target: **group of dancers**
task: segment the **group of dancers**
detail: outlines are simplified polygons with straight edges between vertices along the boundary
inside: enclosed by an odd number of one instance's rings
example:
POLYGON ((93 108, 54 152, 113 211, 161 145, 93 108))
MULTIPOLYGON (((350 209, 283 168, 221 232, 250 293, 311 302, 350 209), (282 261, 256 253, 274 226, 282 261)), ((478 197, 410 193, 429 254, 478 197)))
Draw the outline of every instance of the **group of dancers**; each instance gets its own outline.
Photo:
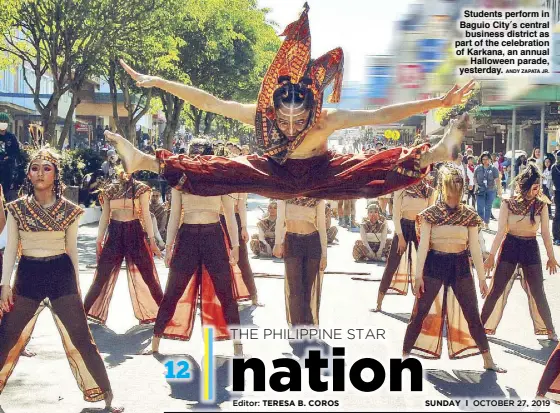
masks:
MULTIPOLYGON (((82 209, 63 198, 58 155, 43 147, 30 157, 24 196, 6 206, 8 239, 2 270, 0 341, 0 391, 4 388, 31 335, 38 315, 45 306, 52 310, 73 372, 86 401, 105 400, 107 411, 123 411, 112 405, 113 395, 106 370, 88 327, 87 318, 104 324, 122 259, 126 259, 129 286, 135 317, 142 323, 154 323, 152 346, 144 354, 158 352, 161 338, 187 340, 191 337, 198 304, 203 325, 213 325, 216 340, 231 339, 228 327, 240 324, 237 300, 248 298, 258 306, 258 298, 247 256, 247 242, 255 255, 284 257, 285 269, 285 296, 287 321, 290 326, 318 325, 323 273, 327 265, 327 200, 374 198, 394 192, 395 235, 389 243, 386 219, 375 204, 371 205, 353 256, 387 260, 376 308, 380 310, 385 293, 391 290, 404 294, 412 284, 416 300, 403 345, 403 354, 437 358, 441 356, 443 329, 446 322, 449 354, 452 359, 482 354, 485 368, 505 373, 491 358, 486 334, 494 332, 500 320, 517 264, 521 267, 536 332, 557 340, 543 288, 543 273, 535 235, 540 227, 548 255, 547 267, 553 274, 557 267, 548 229, 547 199, 540 194, 540 172, 532 165, 517 177, 514 195, 503 203, 500 215, 500 230, 484 263, 480 245, 481 220, 475 212, 461 202, 464 186, 462 175, 451 167, 441 169, 436 192, 425 179, 433 163, 448 160, 462 140, 469 121, 466 114, 452 124, 439 144, 392 148, 379 153, 339 155, 327 150, 327 137, 337 129, 374 124, 385 124, 441 106, 448 107, 461 103, 474 87, 472 81, 460 89, 457 85, 443 97, 390 106, 373 111, 323 110, 323 91, 334 80, 333 103, 340 98, 344 54, 338 48, 312 61, 307 4, 299 19, 286 28, 284 42, 266 74, 256 105, 223 101, 197 88, 138 73, 121 62, 140 87, 159 87, 201 109, 256 126, 256 144, 264 155, 216 156, 207 141, 192 141, 188 153, 175 155, 159 148, 154 156, 140 152, 126 139, 107 131, 106 136, 119 153, 125 169, 99 194, 103 209, 97 241, 97 271, 83 302, 79 282, 77 243, 78 223, 82 209), (137 169, 158 172, 173 187, 165 239, 169 277, 163 291, 152 258, 161 255, 150 213, 150 188, 132 177, 137 169), (245 207, 246 193, 256 193, 276 200, 268 205, 268 216, 259 223, 257 236, 249 240, 245 207), (470 261, 474 262, 485 304, 479 315, 470 261), (489 289, 485 275, 494 268, 496 254, 499 260, 489 289), (10 282, 19 257, 14 285, 10 282)), ((560 391, 559 347, 551 357, 538 388, 538 396, 557 397, 560 391)), ((234 340, 234 354, 242 355, 242 344, 234 340)))

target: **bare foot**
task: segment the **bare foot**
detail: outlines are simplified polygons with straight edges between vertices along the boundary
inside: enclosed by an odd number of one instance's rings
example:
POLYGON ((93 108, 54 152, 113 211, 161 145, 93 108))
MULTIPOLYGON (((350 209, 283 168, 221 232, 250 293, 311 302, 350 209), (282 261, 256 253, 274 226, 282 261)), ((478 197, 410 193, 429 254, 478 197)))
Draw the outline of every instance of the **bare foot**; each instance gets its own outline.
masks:
POLYGON ((469 124, 469 117, 467 113, 465 113, 457 120, 452 120, 450 123, 450 127, 444 135, 440 142, 429 151, 423 154, 420 159, 420 167, 423 168, 431 164, 438 162, 451 160, 454 153, 457 154, 460 150, 460 146, 469 124))
POLYGON ((488 366, 484 366, 485 369, 488 370, 493 371, 497 373, 507 373, 507 370, 504 369, 500 367, 493 363, 488 366))
POLYGON ((105 401, 106 407, 105 405, 104 411, 106 411, 112 413, 120 413, 124 411, 124 407, 116 407, 112 406, 113 397, 114 397, 112 392, 110 391, 108 392, 107 393, 107 398, 106 396, 105 401))
POLYGON ((253 297, 252 300, 252 305, 258 307, 264 307, 265 305, 259 302, 257 297, 253 297))
POLYGON ((381 312, 381 304, 378 304, 377 307, 370 310, 372 312, 381 312))
POLYGON ((127 173, 131 173, 137 171, 141 162, 143 155, 132 143, 120 135, 106 130, 104 133, 106 140, 113 145, 118 153, 124 168, 127 173))
POLYGON ((137 354, 142 355, 148 355, 159 354, 159 352, 158 350, 154 350, 151 348, 147 348, 137 354))
POLYGON ((22 351, 21 356, 26 357, 32 357, 36 356, 36 353, 33 352, 28 350, 27 348, 26 348, 22 351))

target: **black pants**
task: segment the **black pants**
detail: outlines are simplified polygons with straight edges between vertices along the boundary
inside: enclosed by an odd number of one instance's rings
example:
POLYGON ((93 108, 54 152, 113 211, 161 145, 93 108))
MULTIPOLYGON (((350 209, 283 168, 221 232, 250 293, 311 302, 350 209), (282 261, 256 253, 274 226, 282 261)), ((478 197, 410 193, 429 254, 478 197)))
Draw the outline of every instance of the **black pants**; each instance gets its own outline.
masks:
POLYGON ((474 186, 472 190, 467 190, 467 204, 468 206, 469 202, 472 202, 472 206, 476 209, 476 195, 474 191, 474 186))
POLYGON ((552 229, 554 242, 560 240, 560 190, 555 190, 554 193, 555 212, 552 229))
POLYGON ((15 170, 15 161, 11 159, 6 160, 0 160, 0 184, 2 185, 5 197, 10 191, 13 181, 13 174, 15 170))
POLYGON ((322 253, 319 233, 315 232, 307 235, 298 234, 287 232, 285 238, 284 262, 285 266, 285 298, 287 319, 289 326, 302 326, 319 325, 319 314, 322 283, 322 275, 320 268, 322 253))

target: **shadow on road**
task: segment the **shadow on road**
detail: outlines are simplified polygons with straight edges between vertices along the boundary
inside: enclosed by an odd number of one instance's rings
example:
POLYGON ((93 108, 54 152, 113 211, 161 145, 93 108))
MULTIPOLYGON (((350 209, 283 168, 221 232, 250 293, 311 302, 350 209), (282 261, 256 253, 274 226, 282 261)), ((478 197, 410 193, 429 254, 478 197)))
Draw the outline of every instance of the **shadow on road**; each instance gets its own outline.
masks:
POLYGON ((322 358, 328 359, 328 365, 321 370, 322 375, 327 376, 332 376, 333 363, 332 362, 333 359, 332 354, 333 348, 327 343, 321 340, 309 340, 297 341, 293 340, 288 343, 292 349, 292 353, 283 353, 284 356, 290 358, 299 359, 301 363, 303 360, 308 358, 309 351, 313 350, 317 350, 321 351, 322 358))
POLYGON ((205 402, 203 395, 203 373, 201 367, 191 356, 186 354, 169 356, 158 354, 153 356, 161 363, 165 365, 168 361, 172 360, 176 362, 186 360, 189 364, 189 370, 191 377, 190 381, 182 380, 166 379, 170 387, 171 391, 170 397, 187 401, 189 410, 220 410, 219 405, 232 399, 230 393, 226 388, 230 385, 231 358, 220 356, 216 356, 214 362, 214 375, 215 379, 214 388, 214 401, 205 402))
POLYGON ((389 317, 390 317, 407 324, 409 323, 411 315, 411 313, 390 313, 383 311, 378 312, 389 317))
POLYGON ((489 341, 493 343, 504 347, 508 349, 506 353, 512 354, 530 361, 545 365, 558 343, 547 340, 538 340, 542 348, 537 350, 523 346, 504 340, 492 337, 488 337, 489 341))
POLYGON ((446 371, 442 370, 427 370, 426 375, 427 381, 434 385, 434 388, 443 395, 453 399, 468 398, 476 398, 481 399, 485 398, 512 399, 517 399, 520 397, 514 389, 506 387, 507 393, 497 384, 497 372, 487 371, 453 370, 453 375, 446 371))
POLYGON ((254 320, 253 315, 254 312, 257 307, 254 306, 250 304, 244 304, 240 307, 239 312, 241 325, 245 328, 255 328, 260 326, 254 324, 254 320))
POLYGON ((149 325, 139 325, 132 328, 123 334, 118 334, 105 326, 93 323, 90 323, 90 329, 98 348, 101 353, 106 353, 104 360, 111 367, 116 367, 137 354, 146 347, 146 343, 153 335, 153 326, 149 325))

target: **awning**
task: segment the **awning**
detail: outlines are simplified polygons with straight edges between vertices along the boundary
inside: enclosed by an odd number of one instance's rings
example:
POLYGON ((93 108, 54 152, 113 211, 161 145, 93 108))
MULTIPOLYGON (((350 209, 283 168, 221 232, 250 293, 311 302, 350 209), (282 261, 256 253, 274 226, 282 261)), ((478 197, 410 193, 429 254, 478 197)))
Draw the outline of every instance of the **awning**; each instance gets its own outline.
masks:
POLYGON ((518 107, 514 105, 497 105, 495 106, 479 106, 476 110, 483 111, 502 110, 512 110, 518 107))

